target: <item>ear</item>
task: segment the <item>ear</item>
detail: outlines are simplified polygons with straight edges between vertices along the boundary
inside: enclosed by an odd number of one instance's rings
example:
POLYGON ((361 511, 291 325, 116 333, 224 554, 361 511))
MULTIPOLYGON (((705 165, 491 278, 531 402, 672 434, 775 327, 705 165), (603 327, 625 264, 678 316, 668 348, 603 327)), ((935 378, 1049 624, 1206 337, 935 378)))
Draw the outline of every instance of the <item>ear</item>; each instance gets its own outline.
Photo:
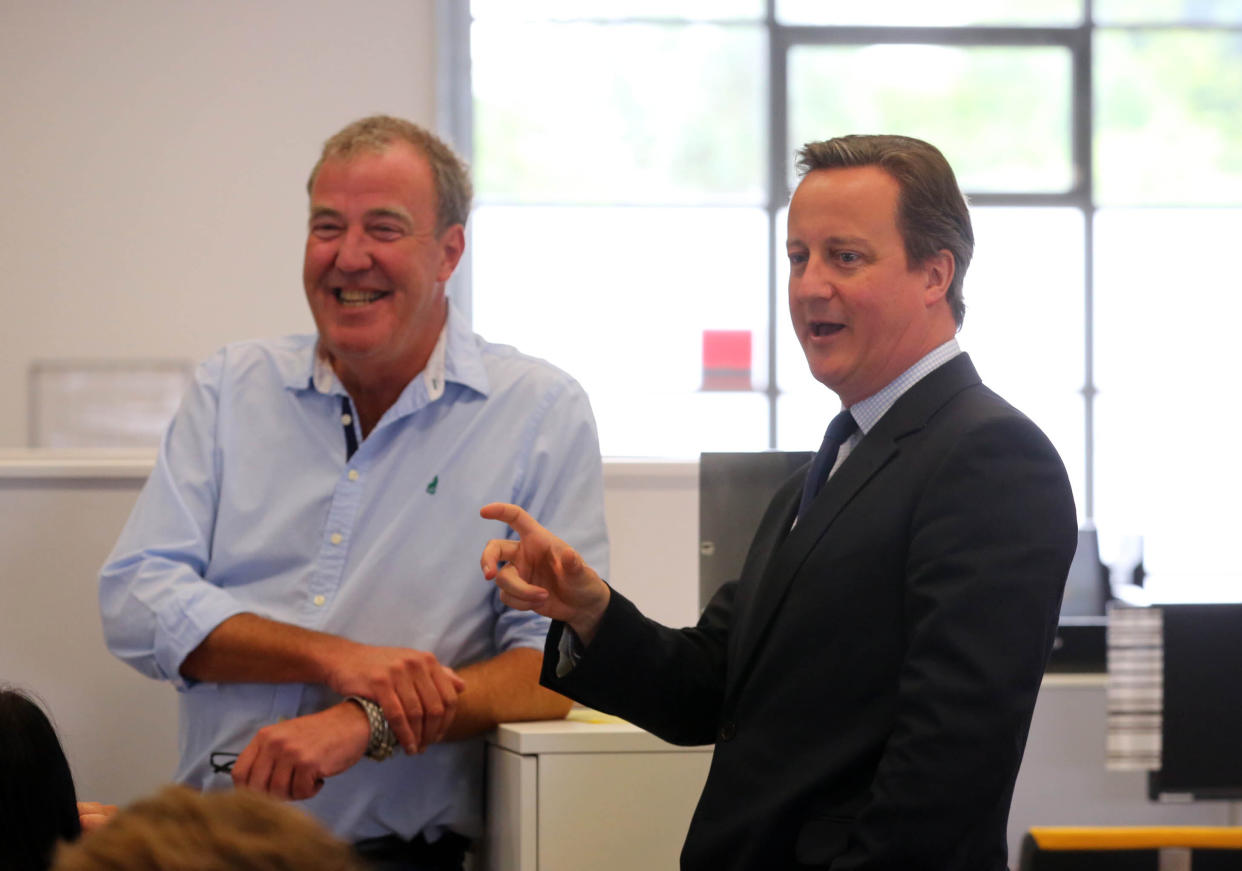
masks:
POLYGON ((446 282, 451 276, 463 256, 465 248, 465 242, 464 227, 460 224, 455 224, 444 230, 440 235, 437 241, 440 247, 441 261, 436 278, 438 282, 446 282))
POLYGON ((955 260, 953 254, 947 249, 943 249, 926 259, 922 267, 926 277, 924 291, 924 303, 930 307, 943 300, 946 296, 955 274, 955 260))

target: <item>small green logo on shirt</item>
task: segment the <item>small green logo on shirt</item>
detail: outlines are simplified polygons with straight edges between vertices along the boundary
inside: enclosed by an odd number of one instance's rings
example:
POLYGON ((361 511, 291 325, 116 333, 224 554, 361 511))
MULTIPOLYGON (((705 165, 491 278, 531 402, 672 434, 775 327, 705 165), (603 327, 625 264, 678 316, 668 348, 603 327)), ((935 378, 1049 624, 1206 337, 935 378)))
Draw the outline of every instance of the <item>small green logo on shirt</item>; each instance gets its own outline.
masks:
POLYGON ((437 474, 426 487, 426 492, 431 495, 435 495, 438 484, 438 476, 437 474))

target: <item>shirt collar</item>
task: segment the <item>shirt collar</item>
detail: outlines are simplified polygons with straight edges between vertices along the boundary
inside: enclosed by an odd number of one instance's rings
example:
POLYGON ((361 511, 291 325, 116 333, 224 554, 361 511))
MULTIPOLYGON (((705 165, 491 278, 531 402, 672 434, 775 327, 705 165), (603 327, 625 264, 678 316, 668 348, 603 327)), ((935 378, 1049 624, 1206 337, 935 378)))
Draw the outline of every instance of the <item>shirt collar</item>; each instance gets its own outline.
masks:
POLYGON ((447 382, 458 383, 484 396, 490 395, 491 388, 483 358, 480 339, 473 332, 465 316, 455 308, 450 300, 448 317, 442 339, 445 343, 444 378, 447 382))
MULTIPOLYGON (((421 379, 425 387, 428 401, 435 401, 443 395, 447 383, 454 381, 485 396, 490 392, 490 384, 477 340, 463 315, 450 302, 448 315, 425 369, 403 390, 403 397, 409 392, 412 385, 421 379)), ((318 342, 309 345, 310 359, 302 363, 282 366, 282 379, 285 387, 294 390, 312 390, 329 395, 346 395, 347 392, 329 363, 318 351, 318 342)))
POLYGON ((310 379, 310 388, 324 394, 330 394, 344 395, 346 392, 327 359, 319 351, 318 341, 312 349, 312 367, 310 379))
POLYGON ((955 337, 932 350, 882 389, 871 396, 854 404, 849 410, 857 423, 861 434, 867 434, 900 397, 924 377, 959 354, 961 350, 955 337))

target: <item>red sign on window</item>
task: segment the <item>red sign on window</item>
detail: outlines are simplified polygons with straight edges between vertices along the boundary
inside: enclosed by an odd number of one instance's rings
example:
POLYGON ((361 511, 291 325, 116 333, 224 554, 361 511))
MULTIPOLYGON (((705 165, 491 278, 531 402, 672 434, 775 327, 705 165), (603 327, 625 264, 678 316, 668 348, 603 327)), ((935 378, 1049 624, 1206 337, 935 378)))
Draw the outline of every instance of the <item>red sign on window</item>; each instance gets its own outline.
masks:
POLYGON ((703 373, 702 390, 751 390, 752 334, 747 330, 704 330, 702 344, 703 373))

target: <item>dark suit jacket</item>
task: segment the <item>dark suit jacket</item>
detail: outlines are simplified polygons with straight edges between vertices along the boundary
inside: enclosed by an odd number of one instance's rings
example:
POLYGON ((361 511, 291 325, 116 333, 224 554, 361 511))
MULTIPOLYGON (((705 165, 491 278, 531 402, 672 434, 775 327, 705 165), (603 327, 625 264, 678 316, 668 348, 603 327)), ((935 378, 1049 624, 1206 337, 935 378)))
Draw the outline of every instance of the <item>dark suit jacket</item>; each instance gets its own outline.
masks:
POLYGON ((560 680, 555 675, 561 623, 549 635, 543 677, 544 684, 596 708, 617 714, 674 743, 716 743, 712 765, 683 849, 682 868, 699 870, 800 868, 998 871, 1006 866, 1006 818, 1037 692, 1055 632, 1066 573, 1076 545, 1076 514, 1069 483, 1056 451, 1036 426, 983 385, 965 354, 932 372, 901 397, 849 455, 791 533, 804 475, 791 478, 774 496, 752 544, 740 580, 721 589, 693 629, 673 630, 649 621, 615 591, 596 635, 577 666, 560 680))

